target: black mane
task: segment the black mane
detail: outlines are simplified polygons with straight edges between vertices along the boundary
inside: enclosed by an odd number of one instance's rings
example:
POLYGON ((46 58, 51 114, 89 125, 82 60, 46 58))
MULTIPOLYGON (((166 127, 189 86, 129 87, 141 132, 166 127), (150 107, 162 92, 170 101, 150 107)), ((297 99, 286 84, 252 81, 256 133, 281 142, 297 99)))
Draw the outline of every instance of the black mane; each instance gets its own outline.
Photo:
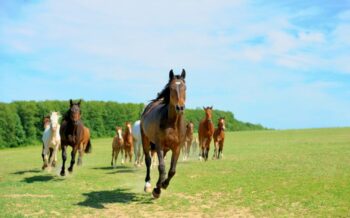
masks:
POLYGON ((152 100, 151 99, 151 103, 161 100, 162 100, 162 104, 169 104, 170 100, 170 87, 169 87, 172 80, 175 79, 182 79, 184 83, 185 82, 181 76, 180 75, 176 75, 176 76, 173 77, 175 78, 170 79, 161 92, 159 92, 157 98, 156 98, 152 100))

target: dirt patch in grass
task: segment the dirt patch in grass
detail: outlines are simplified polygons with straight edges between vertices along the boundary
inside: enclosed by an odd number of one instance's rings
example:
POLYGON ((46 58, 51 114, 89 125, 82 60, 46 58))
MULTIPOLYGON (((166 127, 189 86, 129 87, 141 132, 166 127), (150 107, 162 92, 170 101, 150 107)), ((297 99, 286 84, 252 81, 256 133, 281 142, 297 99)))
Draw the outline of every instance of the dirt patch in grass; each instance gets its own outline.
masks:
POLYGON ((219 192, 214 193, 199 193, 192 195, 184 193, 174 193, 174 202, 171 203, 176 206, 174 207, 161 203, 160 200, 152 200, 153 203, 144 204, 139 202, 130 202, 126 204, 120 202, 116 203, 105 202, 100 209, 90 208, 88 214, 86 214, 87 211, 82 211, 83 217, 89 218, 90 217, 144 217, 148 218, 161 217, 182 217, 195 218, 203 217, 207 218, 212 217, 255 217, 248 208, 244 208, 231 205, 221 205, 219 199, 225 197, 227 193, 219 192), (184 206, 182 201, 187 201, 191 205, 184 206))

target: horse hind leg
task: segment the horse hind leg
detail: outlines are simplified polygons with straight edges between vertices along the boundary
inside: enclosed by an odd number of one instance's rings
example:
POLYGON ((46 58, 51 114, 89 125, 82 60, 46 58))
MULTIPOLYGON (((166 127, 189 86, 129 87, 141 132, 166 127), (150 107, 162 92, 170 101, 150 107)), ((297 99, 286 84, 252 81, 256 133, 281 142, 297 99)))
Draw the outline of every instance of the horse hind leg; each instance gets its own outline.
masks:
POLYGON ((82 166, 83 162, 82 160, 84 152, 84 150, 83 149, 79 149, 78 163, 77 164, 78 166, 82 166))

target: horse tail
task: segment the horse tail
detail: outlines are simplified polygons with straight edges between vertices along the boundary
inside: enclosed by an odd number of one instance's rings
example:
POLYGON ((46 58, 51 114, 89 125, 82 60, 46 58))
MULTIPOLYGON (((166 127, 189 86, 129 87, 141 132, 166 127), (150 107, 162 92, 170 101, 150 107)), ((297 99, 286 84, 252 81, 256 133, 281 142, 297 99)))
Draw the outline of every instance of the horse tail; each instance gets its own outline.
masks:
POLYGON ((87 143, 87 145, 85 149, 85 153, 91 153, 92 152, 92 148, 90 138, 87 143))

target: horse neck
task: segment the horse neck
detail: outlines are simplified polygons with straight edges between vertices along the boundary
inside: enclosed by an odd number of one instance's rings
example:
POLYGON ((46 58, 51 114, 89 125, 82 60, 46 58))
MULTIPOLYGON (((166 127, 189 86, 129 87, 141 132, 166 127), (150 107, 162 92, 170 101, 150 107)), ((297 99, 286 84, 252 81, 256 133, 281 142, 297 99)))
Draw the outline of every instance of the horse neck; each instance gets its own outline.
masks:
POLYGON ((52 139, 56 139, 59 134, 60 126, 61 125, 57 125, 56 131, 55 129, 54 131, 50 125, 51 137, 52 139))
POLYGON ((168 104, 168 119, 172 121, 174 121, 174 126, 179 128, 179 125, 181 125, 182 117, 183 119, 183 114, 181 114, 177 113, 174 105, 168 104))
POLYGON ((219 131, 223 131, 223 125, 222 124, 218 124, 217 130, 218 129, 219 131))
POLYGON ((206 123, 207 129, 211 131, 214 130, 214 126, 213 125, 212 120, 207 117, 206 116, 206 121, 205 119, 206 123))
POLYGON ((131 131, 128 126, 125 130, 124 136, 127 137, 130 135, 131 135, 131 131))

